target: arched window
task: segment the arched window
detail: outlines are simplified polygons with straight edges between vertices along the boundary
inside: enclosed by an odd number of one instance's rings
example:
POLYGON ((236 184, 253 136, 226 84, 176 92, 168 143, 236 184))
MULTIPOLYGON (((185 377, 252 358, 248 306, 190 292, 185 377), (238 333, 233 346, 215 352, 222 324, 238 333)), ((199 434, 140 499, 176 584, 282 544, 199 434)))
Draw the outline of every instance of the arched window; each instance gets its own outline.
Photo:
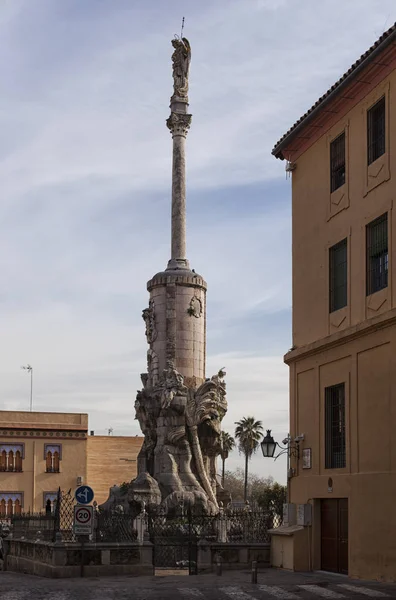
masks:
POLYGON ((0 471, 15 472, 20 472, 23 470, 24 448, 24 444, 7 444, 0 443, 0 471))
POLYGON ((21 513, 21 503, 18 497, 15 501, 14 506, 13 514, 16 515, 20 515, 21 513))
POLYGON ((22 511, 22 498, 23 494, 20 492, 0 492, 0 516, 5 517, 10 517, 13 515, 20 515, 22 511))
POLYGON ((0 471, 6 471, 6 462, 7 454, 5 449, 3 449, 0 453, 0 471))
POLYGON ((12 450, 10 450, 8 454, 8 464, 7 471, 14 471, 15 467, 14 462, 14 451, 12 450))
POLYGON ((15 471, 20 472, 22 471, 22 455, 20 450, 17 450, 15 453, 15 471))
POLYGON ((59 473, 60 471, 61 448, 60 445, 53 445, 45 444, 45 456, 44 456, 46 463, 46 473, 59 473))
POLYGON ((45 510, 46 514, 54 514, 56 509, 57 499, 58 496, 58 492, 54 491, 52 492, 44 492, 43 499, 43 506, 45 510))

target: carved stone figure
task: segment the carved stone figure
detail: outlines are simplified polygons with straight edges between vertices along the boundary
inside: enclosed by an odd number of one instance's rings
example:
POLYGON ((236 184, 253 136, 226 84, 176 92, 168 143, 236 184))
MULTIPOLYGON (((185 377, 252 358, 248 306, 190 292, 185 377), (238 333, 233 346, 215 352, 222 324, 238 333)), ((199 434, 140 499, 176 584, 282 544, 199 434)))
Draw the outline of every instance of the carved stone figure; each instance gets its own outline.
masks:
POLYGON ((218 511, 217 494, 223 491, 216 478, 216 457, 221 453, 221 422, 227 410, 226 393, 226 386, 223 378, 218 374, 207 380, 197 388, 187 388, 184 384, 184 377, 171 365, 163 371, 158 386, 151 386, 148 378, 145 389, 139 391, 135 403, 136 417, 146 438, 138 458, 139 481, 131 482, 130 499, 138 501, 141 497, 141 478, 144 471, 159 484, 163 508, 167 511, 176 510, 182 495, 184 503, 204 512, 214 513, 218 511))
POLYGON ((183 37, 182 39, 175 38, 172 42, 174 49, 172 56, 174 87, 174 95, 181 98, 187 98, 188 92, 188 85, 189 67, 191 59, 191 48, 187 39, 183 37))
POLYGON ((154 300, 149 300, 149 307, 142 311, 142 317, 145 322, 146 326, 146 334, 147 342, 150 344, 155 341, 156 337, 157 337, 157 333, 155 325, 155 319, 154 300))

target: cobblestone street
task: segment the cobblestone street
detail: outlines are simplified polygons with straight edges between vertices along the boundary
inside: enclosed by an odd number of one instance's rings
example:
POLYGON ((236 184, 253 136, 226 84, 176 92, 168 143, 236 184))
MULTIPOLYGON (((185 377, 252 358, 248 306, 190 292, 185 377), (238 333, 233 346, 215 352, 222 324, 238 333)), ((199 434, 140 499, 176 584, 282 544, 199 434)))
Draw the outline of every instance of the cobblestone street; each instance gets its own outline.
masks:
POLYGON ((230 572, 218 577, 210 574, 191 577, 182 575, 133 578, 129 577, 52 580, 11 573, 0 573, 0 600, 161 600, 191 600, 195 599, 220 600, 267 600, 276 598, 284 600, 310 600, 327 599, 342 600, 348 598, 359 600, 370 598, 396 598, 396 585, 357 581, 342 577, 320 574, 298 574, 272 570, 265 570, 259 573, 257 586, 250 584, 250 572, 230 572))

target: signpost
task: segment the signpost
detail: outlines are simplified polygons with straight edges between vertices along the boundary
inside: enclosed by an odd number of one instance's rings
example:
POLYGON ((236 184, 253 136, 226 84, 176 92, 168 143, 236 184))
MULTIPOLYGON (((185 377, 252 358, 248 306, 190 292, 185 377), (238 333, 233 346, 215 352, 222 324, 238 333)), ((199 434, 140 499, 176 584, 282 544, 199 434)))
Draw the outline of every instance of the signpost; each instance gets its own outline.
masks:
POLYGON ((78 505, 74 507, 74 533, 77 535, 93 535, 93 530, 94 521, 93 506, 81 506, 78 505))
POLYGON ((86 505, 91 503, 94 497, 94 492, 92 488, 88 486, 79 486, 75 491, 75 498, 79 505, 86 505))
POLYGON ((88 486, 79 486, 75 491, 75 498, 78 504, 74 508, 74 532, 81 543, 81 577, 84 576, 84 543, 89 540, 89 536, 93 535, 94 531, 94 511, 93 506, 88 506, 92 501, 94 497, 94 492, 92 488, 88 486))

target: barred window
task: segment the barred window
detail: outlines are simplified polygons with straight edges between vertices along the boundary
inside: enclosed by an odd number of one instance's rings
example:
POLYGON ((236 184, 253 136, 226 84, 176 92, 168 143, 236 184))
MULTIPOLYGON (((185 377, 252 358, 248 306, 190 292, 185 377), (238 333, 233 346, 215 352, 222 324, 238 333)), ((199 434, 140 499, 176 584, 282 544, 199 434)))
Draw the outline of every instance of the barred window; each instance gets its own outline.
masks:
POLYGON ((325 388, 325 469, 342 468, 346 467, 346 452, 345 429, 345 383, 340 384, 325 388))
POLYGON ((329 311, 333 312, 347 305, 347 237, 343 240, 329 249, 329 270, 330 291, 329 298, 330 302, 329 311))
POLYGON ((330 149, 330 161, 331 183, 331 192, 333 192, 343 185, 345 182, 346 165, 345 164, 345 134, 344 132, 331 142, 330 149))
POLYGON ((367 122, 368 156, 368 166, 378 158, 385 153, 385 97, 382 97, 367 113, 367 122))
POLYGON ((366 228, 366 294, 370 295, 388 286, 388 215, 386 213, 369 224, 366 228))

